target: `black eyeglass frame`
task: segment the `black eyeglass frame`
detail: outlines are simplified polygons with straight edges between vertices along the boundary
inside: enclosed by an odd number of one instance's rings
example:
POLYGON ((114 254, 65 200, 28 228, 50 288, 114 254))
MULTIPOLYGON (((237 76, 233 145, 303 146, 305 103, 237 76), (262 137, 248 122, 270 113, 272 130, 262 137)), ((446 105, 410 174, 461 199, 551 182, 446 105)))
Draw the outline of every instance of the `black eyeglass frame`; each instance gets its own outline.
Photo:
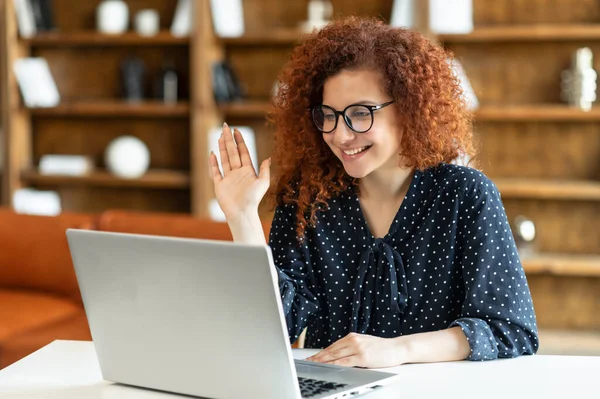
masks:
POLYGON ((352 104, 348 106, 342 111, 338 111, 331 107, 327 105, 322 104, 315 106, 311 107, 311 115, 313 122, 317 128, 321 133, 328 134, 332 132, 336 129, 338 124, 339 116, 343 116, 344 122, 349 129, 356 133, 365 133, 369 131, 372 127, 374 123, 374 112, 384 108, 391 104, 395 102, 395 100, 392 100, 378 105, 356 104, 352 104), (371 117, 371 124, 367 129, 362 131, 358 131, 351 126, 348 120, 346 115, 346 111, 351 108, 357 106, 361 106, 366 108, 370 111, 371 117), (316 121, 315 114, 316 110, 323 107, 325 107, 333 112, 335 116, 335 121, 334 126, 330 131, 326 131, 319 127, 316 121))

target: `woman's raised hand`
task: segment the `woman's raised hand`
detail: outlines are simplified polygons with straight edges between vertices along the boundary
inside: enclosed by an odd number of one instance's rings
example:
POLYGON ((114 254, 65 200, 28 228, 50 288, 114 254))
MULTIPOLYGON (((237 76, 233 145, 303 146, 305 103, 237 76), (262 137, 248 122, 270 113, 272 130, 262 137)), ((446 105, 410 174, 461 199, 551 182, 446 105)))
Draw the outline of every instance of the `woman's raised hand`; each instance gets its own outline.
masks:
POLYGON ((222 134, 218 141, 222 171, 219 169, 218 160, 215 154, 211 152, 210 157, 210 164, 217 201, 229 222, 257 214, 258 206, 270 186, 270 158, 262 162, 258 175, 254 169, 248 149, 239 130, 230 128, 227 124, 224 124, 222 134))

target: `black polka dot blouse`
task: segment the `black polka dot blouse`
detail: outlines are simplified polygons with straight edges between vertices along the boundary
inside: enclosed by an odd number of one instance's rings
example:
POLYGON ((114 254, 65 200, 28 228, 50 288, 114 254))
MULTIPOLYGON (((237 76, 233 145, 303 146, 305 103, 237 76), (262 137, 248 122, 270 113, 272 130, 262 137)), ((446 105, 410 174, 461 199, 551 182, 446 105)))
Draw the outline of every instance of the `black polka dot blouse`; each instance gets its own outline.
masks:
POLYGON ((536 353, 538 346, 537 326, 530 292, 497 187, 483 173, 467 167, 442 164, 438 167, 415 172, 409 189, 385 237, 375 238, 370 232, 361 210, 356 192, 352 189, 329 201, 329 209, 319 212, 317 226, 308 230, 301 244, 297 241, 295 233, 295 210, 293 205, 280 206, 275 211, 269 242, 278 272, 280 289, 290 339, 293 343, 307 326, 305 346, 309 348, 323 348, 352 332, 389 338, 459 326, 467 337, 471 350, 468 360, 485 360, 536 353))

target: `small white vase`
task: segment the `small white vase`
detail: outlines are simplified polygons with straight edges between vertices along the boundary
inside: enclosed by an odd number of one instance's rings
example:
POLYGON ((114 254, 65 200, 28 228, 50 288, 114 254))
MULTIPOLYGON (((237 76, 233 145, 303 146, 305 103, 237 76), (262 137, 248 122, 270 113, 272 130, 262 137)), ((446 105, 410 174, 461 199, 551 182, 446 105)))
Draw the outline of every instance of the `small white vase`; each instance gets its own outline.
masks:
POLYGON ((143 141, 133 136, 122 136, 111 141, 105 151, 105 163, 108 170, 113 174, 119 177, 133 179, 142 177, 148 170, 150 163, 150 151, 143 141))
POLYGON ((109 34, 120 34, 127 31, 129 24, 129 10, 127 4, 122 0, 104 0, 99 5, 97 9, 96 16, 97 29, 102 33, 109 34))

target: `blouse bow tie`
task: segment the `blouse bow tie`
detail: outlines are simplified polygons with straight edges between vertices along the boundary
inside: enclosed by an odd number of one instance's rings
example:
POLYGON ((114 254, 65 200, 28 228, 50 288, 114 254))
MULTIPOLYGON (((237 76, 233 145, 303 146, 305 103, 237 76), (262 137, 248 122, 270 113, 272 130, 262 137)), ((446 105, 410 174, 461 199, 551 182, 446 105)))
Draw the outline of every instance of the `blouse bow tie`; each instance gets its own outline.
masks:
MULTIPOLYGON (((354 291, 354 300, 352 306, 352 332, 364 334, 368 331, 373 311, 379 307, 384 306, 389 307, 393 316, 401 316, 407 305, 408 291, 406 283, 406 274, 401 256, 397 251, 382 239, 377 238, 371 248, 365 251, 361 257, 360 265, 354 291), (398 281, 398 273, 402 275, 398 281), (369 270, 374 271, 368 275, 369 270)), ((388 310, 383 308, 384 312, 388 310)))

